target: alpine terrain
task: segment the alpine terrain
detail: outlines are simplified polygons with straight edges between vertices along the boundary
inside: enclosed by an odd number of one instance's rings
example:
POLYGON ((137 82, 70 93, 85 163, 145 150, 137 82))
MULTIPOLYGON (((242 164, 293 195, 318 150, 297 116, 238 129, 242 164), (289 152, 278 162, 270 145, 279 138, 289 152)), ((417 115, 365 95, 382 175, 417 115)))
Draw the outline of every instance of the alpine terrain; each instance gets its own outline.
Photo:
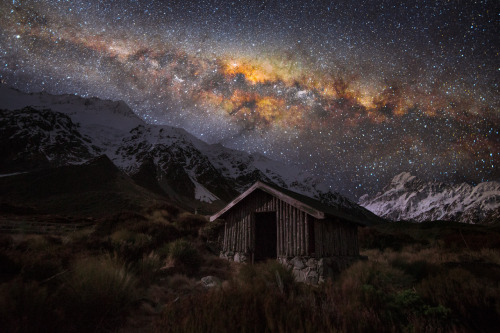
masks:
POLYGON ((41 169, 78 165, 94 165, 93 160, 107 158, 123 173, 138 185, 158 195, 168 195, 174 202, 186 208, 213 212, 258 180, 269 182, 363 216, 374 217, 371 213, 350 200, 332 191, 329 185, 299 170, 269 159, 258 153, 251 154, 230 149, 218 144, 207 144, 182 129, 169 126, 146 124, 124 102, 85 98, 73 95, 52 95, 44 92, 27 94, 0 84, 0 173, 2 178, 21 177, 41 169))
POLYGON ((381 217, 394 221, 404 220, 417 222, 443 220, 471 223, 490 223, 500 220, 500 182, 493 181, 481 183, 475 186, 466 183, 456 184, 450 184, 439 182, 425 182, 407 172, 403 172, 393 178, 391 182, 382 191, 374 196, 365 195, 359 198, 359 204, 381 217))

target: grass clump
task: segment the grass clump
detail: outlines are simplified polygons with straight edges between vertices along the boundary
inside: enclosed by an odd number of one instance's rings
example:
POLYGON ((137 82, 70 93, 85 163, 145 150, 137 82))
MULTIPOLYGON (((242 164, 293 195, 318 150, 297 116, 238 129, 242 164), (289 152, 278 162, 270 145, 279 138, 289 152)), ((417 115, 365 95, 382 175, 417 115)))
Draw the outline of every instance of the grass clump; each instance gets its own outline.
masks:
POLYGON ((183 213, 179 214, 174 224, 186 235, 193 236, 197 237, 200 227, 204 226, 208 221, 202 216, 193 214, 186 212, 183 213))
POLYGON ((435 304, 441 304, 447 308, 452 309, 457 321, 461 319, 466 319, 464 325, 467 330, 489 332, 500 326, 500 297, 498 280, 494 282, 479 276, 476 276, 470 272, 461 268, 452 268, 423 280, 417 289, 423 298, 435 304))
POLYGON ((218 242, 223 223, 208 223, 198 216, 181 212, 169 206, 159 207, 140 213, 125 213, 106 218, 94 228, 62 236, 16 235, 0 239, 0 325, 2 332, 33 332, 49 330, 55 332, 100 331, 147 331, 170 332, 179 331, 256 332, 467 332, 471 331, 488 332, 500 327, 500 284, 500 254, 497 243, 499 228, 446 223, 417 225, 409 223, 383 225, 360 230, 361 254, 368 259, 355 263, 332 279, 315 287, 295 282, 292 271, 273 260, 255 265, 234 263, 219 258, 212 245, 218 242), (214 288, 200 282, 200 278, 211 275, 223 281, 214 288))
POLYGON ((71 273, 66 277, 64 287, 59 295, 69 316, 75 321, 76 326, 83 330, 92 331, 101 330, 115 325, 119 318, 126 314, 133 302, 137 299, 136 278, 125 266, 114 258, 108 257, 101 258, 88 258, 79 260, 74 263, 71 273))
POLYGON ((174 266, 181 269, 186 271, 187 273, 192 274, 198 271, 202 262, 202 258, 200 254, 194 245, 188 241, 184 239, 179 239, 168 244, 168 258, 174 266))
POLYGON ((163 265, 163 263, 159 255, 153 251, 148 254, 143 255, 142 259, 135 262, 132 266, 133 271, 143 285, 148 285, 154 282, 160 271, 163 265))
POLYGON ((206 224, 199 229, 199 236, 206 242, 207 246, 212 253, 218 255, 222 249, 224 239, 223 236, 224 228, 225 224, 223 220, 216 220, 206 224))
POLYGON ((46 286, 41 285, 35 281, 24 281, 17 279, 0 285, 0 326, 3 332, 45 332, 49 327, 54 331, 59 331, 59 320, 58 315, 54 310, 54 304, 46 286))
POLYGON ((227 283, 222 288, 216 288, 210 291, 190 295, 178 301, 166 305, 160 320, 156 322, 156 328, 158 332, 224 332, 247 331, 255 332, 278 331, 310 331, 320 328, 318 324, 321 320, 320 315, 316 316, 306 302, 296 302, 299 286, 294 280, 291 272, 275 262, 270 262, 253 265, 243 265, 235 278, 227 283), (307 320, 312 317, 316 317, 316 322, 307 320))
POLYGON ((445 224, 441 226, 404 224, 397 226, 384 226, 381 230, 389 236, 379 240, 374 237, 367 243, 369 249, 361 252, 369 260, 357 262, 339 274, 336 278, 316 287, 295 283, 292 273, 274 261, 262 264, 248 265, 238 265, 233 277, 223 283, 221 288, 215 288, 207 292, 194 292, 166 305, 161 317, 155 323, 157 331, 168 332, 181 331, 312 332, 316 331, 353 332, 467 332, 471 331, 492 332, 500 325, 500 286, 497 281, 500 271, 498 250, 487 244, 483 247, 466 246, 465 241, 458 247, 451 248, 442 242, 456 225, 445 224))

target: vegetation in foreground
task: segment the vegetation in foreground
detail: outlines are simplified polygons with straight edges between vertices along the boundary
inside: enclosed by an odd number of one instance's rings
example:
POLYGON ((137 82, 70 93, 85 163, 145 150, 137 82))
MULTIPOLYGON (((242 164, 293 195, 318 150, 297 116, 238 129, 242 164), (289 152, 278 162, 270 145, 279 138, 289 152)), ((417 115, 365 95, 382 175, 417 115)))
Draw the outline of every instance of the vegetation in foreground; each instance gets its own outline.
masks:
POLYGON ((199 294, 193 293, 178 302, 167 304, 160 319, 156 322, 156 332, 210 331, 215 332, 327 332, 495 332, 500 324, 500 240, 498 227, 485 227, 447 223, 435 224, 405 224, 375 227, 364 229, 360 232, 360 242, 367 260, 356 263, 335 278, 317 287, 296 283, 293 279, 293 274, 274 262, 242 266, 237 274, 220 288, 199 294))
POLYGON ((396 331, 417 332, 490 332, 500 326, 500 228, 496 226, 473 226, 450 223, 390 224, 360 230, 360 244, 367 259, 355 264, 334 279, 316 287, 295 283, 292 272, 273 261, 254 265, 232 264, 217 258, 217 225, 208 224, 202 217, 182 212, 165 204, 137 213, 125 213, 101 220, 95 227, 57 236, 17 234, 0 235, 0 326, 4 332, 86 332, 91 331, 112 332, 267 332, 308 332, 317 331, 364 332, 396 331), (222 282, 211 288, 206 288, 199 279, 209 275, 218 277, 222 282))

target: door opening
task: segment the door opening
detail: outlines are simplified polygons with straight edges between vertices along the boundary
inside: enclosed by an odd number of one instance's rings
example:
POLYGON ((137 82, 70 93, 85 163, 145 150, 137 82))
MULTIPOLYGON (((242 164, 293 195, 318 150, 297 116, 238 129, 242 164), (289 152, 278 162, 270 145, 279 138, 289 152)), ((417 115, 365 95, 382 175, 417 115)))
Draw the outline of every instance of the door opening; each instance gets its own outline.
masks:
POLYGON ((254 261, 260 261, 268 259, 277 259, 277 229, 276 212, 265 212, 263 213, 255 213, 255 242, 254 261))

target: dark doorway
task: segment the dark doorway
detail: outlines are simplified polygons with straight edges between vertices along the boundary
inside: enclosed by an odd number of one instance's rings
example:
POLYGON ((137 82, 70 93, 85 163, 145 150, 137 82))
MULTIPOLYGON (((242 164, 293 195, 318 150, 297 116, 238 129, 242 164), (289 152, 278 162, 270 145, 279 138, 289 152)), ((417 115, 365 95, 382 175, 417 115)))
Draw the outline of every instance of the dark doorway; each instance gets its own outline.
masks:
POLYGON ((274 260, 277 256, 277 231, 276 212, 267 212, 263 213, 255 213, 255 242, 254 261, 259 261, 272 258, 274 260))

